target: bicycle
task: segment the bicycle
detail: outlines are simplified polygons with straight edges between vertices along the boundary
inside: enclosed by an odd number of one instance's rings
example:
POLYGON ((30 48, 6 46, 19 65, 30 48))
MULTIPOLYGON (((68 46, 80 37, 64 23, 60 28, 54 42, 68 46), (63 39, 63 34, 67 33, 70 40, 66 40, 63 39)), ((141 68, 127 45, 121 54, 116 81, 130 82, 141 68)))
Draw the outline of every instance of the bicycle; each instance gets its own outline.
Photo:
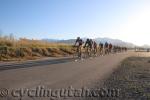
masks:
POLYGON ((73 55, 73 57, 75 60, 76 62, 79 58, 79 60, 82 60, 82 46, 73 46, 73 47, 75 51, 73 55))

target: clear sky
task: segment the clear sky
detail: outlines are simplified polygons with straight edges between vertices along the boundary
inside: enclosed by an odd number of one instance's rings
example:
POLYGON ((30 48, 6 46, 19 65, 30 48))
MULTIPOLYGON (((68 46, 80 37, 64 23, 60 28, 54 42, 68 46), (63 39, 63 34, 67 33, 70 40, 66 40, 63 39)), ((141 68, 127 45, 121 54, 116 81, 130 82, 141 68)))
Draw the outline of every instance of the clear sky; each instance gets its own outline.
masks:
POLYGON ((63 39, 76 38, 77 36, 84 37, 89 37, 93 38, 98 37, 107 37, 124 40, 125 41, 134 43, 138 45, 150 44, 150 0, 0 0, 0 30, 3 35, 13 33, 17 38, 22 37, 38 39, 46 38, 57 39, 63 39))

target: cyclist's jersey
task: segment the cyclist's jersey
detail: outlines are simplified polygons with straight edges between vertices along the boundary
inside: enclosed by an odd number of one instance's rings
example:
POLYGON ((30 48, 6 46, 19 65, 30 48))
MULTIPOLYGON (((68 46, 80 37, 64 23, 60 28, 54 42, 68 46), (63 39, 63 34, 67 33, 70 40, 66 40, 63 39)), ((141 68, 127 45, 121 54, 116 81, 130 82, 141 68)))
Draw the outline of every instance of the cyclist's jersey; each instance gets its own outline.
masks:
POLYGON ((103 48, 103 42, 101 45, 101 48, 103 48))
POLYGON ((93 45, 93 41, 91 40, 86 40, 85 47, 88 47, 92 49, 93 45))
POLYGON ((108 48, 108 43, 106 42, 105 44, 105 48, 108 48))
POLYGON ((86 40, 85 46, 89 47, 91 44, 90 40, 86 40))
POLYGON ((83 40, 81 39, 77 39, 76 42, 78 46, 82 46, 83 42, 83 40))
POLYGON ((112 48, 112 44, 109 44, 109 48, 111 49, 112 48))
POLYGON ((100 48, 103 48, 103 43, 101 43, 99 44, 100 48))
POLYGON ((92 48, 93 44, 93 42, 91 38, 90 40, 90 48, 92 48))

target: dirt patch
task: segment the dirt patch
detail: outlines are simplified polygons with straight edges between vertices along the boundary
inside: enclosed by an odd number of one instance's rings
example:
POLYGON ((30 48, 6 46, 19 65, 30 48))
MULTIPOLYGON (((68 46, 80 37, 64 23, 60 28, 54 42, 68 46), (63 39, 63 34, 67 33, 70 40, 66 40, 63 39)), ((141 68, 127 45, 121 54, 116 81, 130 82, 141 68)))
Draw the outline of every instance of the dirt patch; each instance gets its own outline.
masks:
POLYGON ((100 82, 98 84, 100 85, 96 85, 95 89, 96 88, 102 87, 108 89, 119 89, 119 96, 115 97, 107 98, 109 97, 104 98, 102 97, 94 98, 91 99, 95 100, 150 100, 150 62, 149 64, 150 58, 148 57, 130 57, 126 59, 125 59, 118 68, 118 69, 115 70, 110 77, 103 82, 104 83, 100 82))

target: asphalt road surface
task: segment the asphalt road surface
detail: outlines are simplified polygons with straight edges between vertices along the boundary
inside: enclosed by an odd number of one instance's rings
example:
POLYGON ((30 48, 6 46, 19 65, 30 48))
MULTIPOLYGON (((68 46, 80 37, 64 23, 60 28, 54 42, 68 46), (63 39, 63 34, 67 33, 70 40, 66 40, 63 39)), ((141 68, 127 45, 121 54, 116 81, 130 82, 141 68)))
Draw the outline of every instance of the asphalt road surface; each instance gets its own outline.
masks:
MULTIPOLYGON (((97 80, 102 80, 109 76, 121 61, 127 57, 135 55, 135 53, 133 52, 127 52, 125 53, 111 54, 109 55, 92 58, 87 59, 78 61, 76 63, 73 58, 55 59, 49 59, 33 61, 18 63, 6 64, 1 63, 0 66, 0 88, 5 88, 9 90, 21 88, 26 88, 28 89, 33 88, 39 86, 44 86, 53 89, 67 88, 67 87, 71 86, 75 88, 89 87, 93 85, 97 80)), ((12 100, 14 99, 10 97, 10 98, 6 100, 12 100)), ((31 100, 29 99, 24 99, 27 100, 31 100)), ((6 98, 2 98, 5 100, 6 98)), ((35 100, 37 100, 38 99, 33 99, 35 100)))

